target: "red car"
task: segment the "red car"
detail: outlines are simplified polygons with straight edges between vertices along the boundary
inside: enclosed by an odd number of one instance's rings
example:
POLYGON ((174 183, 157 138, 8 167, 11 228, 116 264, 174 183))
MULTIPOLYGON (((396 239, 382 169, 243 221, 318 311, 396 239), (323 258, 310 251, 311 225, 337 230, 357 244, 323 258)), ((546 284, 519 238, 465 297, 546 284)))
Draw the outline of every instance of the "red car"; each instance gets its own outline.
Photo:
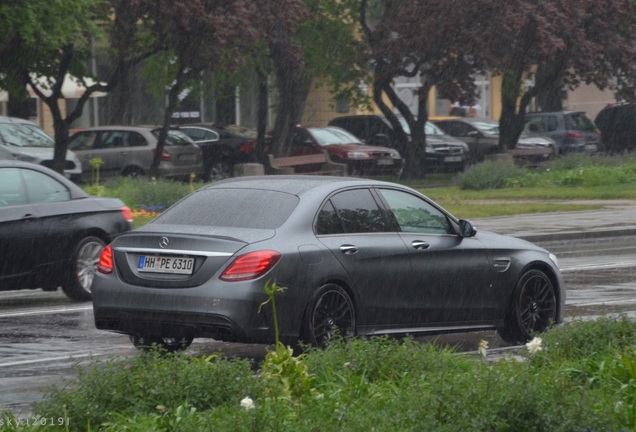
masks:
POLYGON ((333 162, 346 164, 350 175, 390 174, 399 175, 403 167, 403 159, 397 150, 386 147, 372 146, 364 144, 360 139, 345 130, 338 127, 296 127, 292 141, 291 156, 314 154, 326 151, 333 162))

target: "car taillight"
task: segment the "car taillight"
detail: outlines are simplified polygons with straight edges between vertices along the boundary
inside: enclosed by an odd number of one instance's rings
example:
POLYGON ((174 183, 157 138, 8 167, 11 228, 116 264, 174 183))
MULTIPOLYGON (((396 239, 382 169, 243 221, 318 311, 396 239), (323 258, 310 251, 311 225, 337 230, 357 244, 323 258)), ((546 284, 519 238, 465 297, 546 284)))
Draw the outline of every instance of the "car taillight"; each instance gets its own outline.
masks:
MULTIPOLYGON (((171 157, 169 153, 164 149, 162 152, 161 156, 161 160, 166 162, 170 162, 171 161, 171 157)), ((153 154, 156 154, 156 150, 158 149, 154 149, 152 150, 153 154)))
POLYGON ((243 143, 239 149, 239 152, 244 153, 252 153, 256 151, 256 141, 254 140, 248 140, 243 143))
POLYGON ((113 260, 112 249, 110 245, 107 245, 103 250, 98 264, 97 269, 100 273, 107 274, 112 273, 114 267, 113 264, 113 260))
POLYGON ((282 254, 272 250, 264 250, 250 253, 237 257, 227 268, 220 277, 221 280, 228 281, 240 281, 254 279, 259 277, 267 272, 277 263, 282 254))
POLYGON ((565 134, 565 138, 568 138, 579 139, 583 138, 583 133, 579 131, 575 131, 577 132, 566 132, 565 134))
POLYGON ((121 210, 122 214, 127 221, 132 224, 133 222, 133 218, 131 209, 127 206, 122 206, 120 210, 121 210))

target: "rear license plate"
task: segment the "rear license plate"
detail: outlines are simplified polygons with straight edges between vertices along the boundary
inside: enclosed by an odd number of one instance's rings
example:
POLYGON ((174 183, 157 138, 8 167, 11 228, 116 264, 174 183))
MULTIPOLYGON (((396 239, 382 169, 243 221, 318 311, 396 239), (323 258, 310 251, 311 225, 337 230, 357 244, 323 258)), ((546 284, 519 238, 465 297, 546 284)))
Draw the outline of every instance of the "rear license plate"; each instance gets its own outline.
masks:
POLYGON ((193 154, 185 154, 179 156, 179 160, 183 162, 196 162, 197 158, 197 156, 193 154))
POLYGON ((464 159, 460 156, 452 156, 450 157, 445 157, 444 160, 446 162, 460 162, 464 159))
POLYGON ((194 267, 194 258, 165 257, 163 256, 142 256, 139 257, 138 266, 138 270, 142 272, 168 273, 181 274, 192 274, 194 267))
POLYGON ((393 165, 394 161, 391 159, 379 159, 377 162, 378 165, 393 165))

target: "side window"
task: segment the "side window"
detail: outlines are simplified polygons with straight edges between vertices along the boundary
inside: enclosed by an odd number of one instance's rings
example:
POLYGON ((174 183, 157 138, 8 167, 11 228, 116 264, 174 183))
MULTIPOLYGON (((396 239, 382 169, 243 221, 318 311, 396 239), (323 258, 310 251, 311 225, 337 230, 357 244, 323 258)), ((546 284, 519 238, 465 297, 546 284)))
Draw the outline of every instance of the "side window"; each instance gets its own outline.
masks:
POLYGON ((313 143, 309 135, 306 131, 302 130, 296 130, 292 138, 292 146, 303 147, 309 146, 313 146, 313 143))
POLYGON ((103 149, 122 148, 127 146, 127 133, 119 131, 114 131, 110 132, 102 132, 100 141, 97 147, 103 149))
POLYGON ((331 202, 343 226, 345 232, 351 233, 385 232, 389 231, 383 210, 381 210, 368 189, 358 189, 341 192, 335 195, 331 198, 331 202))
POLYGON ((321 210, 319 211, 316 226, 316 235, 337 234, 342 234, 344 231, 342 224, 333 206, 330 201, 327 201, 321 210))
POLYGON ((78 132, 72 136, 71 140, 69 143, 69 148, 71 151, 82 150, 87 150, 92 149, 95 144, 96 133, 92 132, 78 132))
POLYGON ((557 118, 554 116, 547 116, 545 119, 545 125, 546 129, 548 132, 552 132, 557 130, 558 126, 557 118))
POLYGON ((148 144, 146 139, 140 133, 134 132, 129 132, 127 138, 127 145, 130 147, 142 147, 147 145, 148 144))
POLYGON ((203 137, 204 140, 214 141, 218 141, 219 139, 219 134, 216 133, 216 132, 208 130, 206 130, 203 137))
POLYGON ((23 174, 26 185, 27 192, 29 197, 29 201, 34 204, 39 203, 66 201, 70 200, 70 192, 63 184, 52 178, 42 173, 31 170, 24 170, 23 174))
POLYGON ((27 204, 27 198, 19 168, 4 168, 0 170, 0 207, 27 204))
POLYGON ((445 214, 429 203, 419 197, 400 191, 385 189, 380 189, 379 191, 388 204, 397 221, 402 232, 434 234, 449 234, 453 232, 450 224, 445 214))

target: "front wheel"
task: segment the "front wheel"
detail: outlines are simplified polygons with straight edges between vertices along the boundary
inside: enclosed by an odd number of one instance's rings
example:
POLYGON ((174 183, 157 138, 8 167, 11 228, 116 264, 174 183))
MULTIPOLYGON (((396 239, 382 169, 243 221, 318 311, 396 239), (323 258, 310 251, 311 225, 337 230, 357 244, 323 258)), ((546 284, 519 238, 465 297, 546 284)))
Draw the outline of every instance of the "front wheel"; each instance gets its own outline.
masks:
POLYGON ((71 263, 71 268, 62 287, 63 292, 71 299, 77 301, 88 301, 92 299, 91 288, 95 273, 102 251, 105 246, 105 242, 99 237, 89 236, 84 238, 79 242, 74 251, 71 263))
POLYGON ((130 335, 131 341, 136 348, 144 350, 150 350, 154 345, 169 352, 183 351, 190 346, 194 338, 188 336, 176 337, 142 336, 144 335, 130 335))
POLYGON ((307 311, 304 326, 304 334, 303 338, 307 343, 320 348, 324 347, 334 338, 338 336, 344 338, 355 335, 356 322, 355 311, 351 298, 344 289, 337 285, 331 284, 327 284, 319 289, 307 311))
POLYGON ((557 314, 557 299, 553 284, 549 277, 542 271, 534 269, 524 273, 517 284, 503 327, 498 330, 499 334, 508 343, 524 343, 533 338, 536 334, 544 331, 556 322, 557 314))

